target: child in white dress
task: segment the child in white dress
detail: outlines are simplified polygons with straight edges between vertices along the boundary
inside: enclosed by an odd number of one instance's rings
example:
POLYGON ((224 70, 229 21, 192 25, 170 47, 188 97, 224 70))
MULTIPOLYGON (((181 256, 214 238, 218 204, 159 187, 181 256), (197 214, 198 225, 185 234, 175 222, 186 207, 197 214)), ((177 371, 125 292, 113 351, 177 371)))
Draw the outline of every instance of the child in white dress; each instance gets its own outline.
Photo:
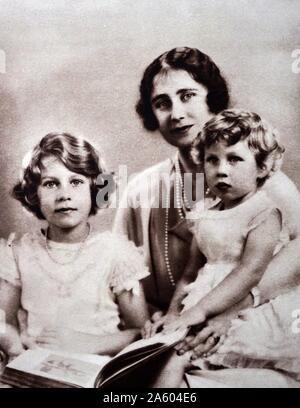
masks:
MULTIPOLYGON (((48 225, 46 229, 39 231, 30 231, 18 240, 12 234, 8 240, 0 240, 0 308, 5 315, 9 330, 2 334, 2 346, 12 355, 25 348, 38 346, 62 349, 70 351, 113 355, 138 337, 139 331, 147 319, 148 313, 140 281, 149 274, 140 251, 130 242, 121 236, 109 232, 93 233, 87 219, 98 211, 97 196, 103 187, 101 177, 106 172, 103 163, 96 150, 89 142, 66 133, 53 133, 45 136, 27 158, 20 182, 14 187, 14 197, 40 219, 45 219, 48 225), (13 327, 19 330, 21 342, 19 340, 13 327)), ((100 214, 106 215, 103 208, 100 214)))
MULTIPOLYGON (((193 156, 204 163, 205 176, 210 191, 220 199, 219 203, 209 210, 194 210, 192 230, 194 234, 191 250, 191 260, 178 284, 167 314, 159 321, 152 325, 151 335, 162 325, 166 332, 186 328, 204 323, 209 318, 225 311, 245 297, 257 285, 272 257, 288 239, 284 231, 281 213, 263 191, 259 189, 270 174, 278 169, 284 149, 280 146, 271 127, 256 114, 240 110, 227 110, 219 114, 207 123, 193 146, 193 156), (203 266, 199 271, 197 277, 191 275, 193 263, 199 262, 199 256, 203 256, 203 266)), ((166 366, 157 382, 156 386, 176 386, 185 368, 189 366, 188 355, 182 360, 174 355, 166 366), (177 376, 170 376, 171 372, 177 372, 177 376)), ((225 364, 225 356, 213 359, 215 364, 225 364)), ((193 361, 194 366, 203 366, 203 360, 193 361)))
POLYGON ((281 213, 263 191, 259 189, 281 159, 284 150, 278 143, 271 127, 260 119, 256 114, 238 110, 226 110, 209 121, 193 145, 193 159, 203 162, 206 180, 211 193, 220 199, 213 208, 206 210, 196 208, 190 216, 194 238, 192 242, 190 260, 181 280, 178 284, 167 314, 161 321, 167 329, 172 330, 202 323, 208 318, 224 311, 245 297, 253 287, 257 285, 279 242, 282 228, 281 213), (198 262, 201 255, 203 266, 196 276, 191 276, 192 264, 198 262))

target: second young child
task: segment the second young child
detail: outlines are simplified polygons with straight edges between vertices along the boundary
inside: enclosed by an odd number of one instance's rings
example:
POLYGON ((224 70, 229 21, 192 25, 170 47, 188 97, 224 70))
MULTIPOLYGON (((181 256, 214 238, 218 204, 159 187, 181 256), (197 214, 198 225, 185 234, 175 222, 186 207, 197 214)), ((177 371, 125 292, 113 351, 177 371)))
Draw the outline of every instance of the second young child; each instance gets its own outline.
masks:
MULTIPOLYGON (((148 315, 140 280, 149 275, 142 256, 135 246, 124 238, 109 232, 97 233, 92 231, 88 221, 89 217, 97 212, 97 195, 101 188, 97 182, 105 170, 101 157, 89 142, 66 133, 52 133, 45 136, 27 158, 20 182, 14 187, 14 195, 17 200, 40 220, 46 220, 48 226, 43 230, 27 232, 20 240, 10 236, 8 241, 1 240, 0 253, 0 307, 5 314, 7 324, 20 330, 21 341, 25 348, 38 346, 62 349, 69 351, 114 355, 136 338, 148 315)), ((17 343, 15 348, 10 342, 17 341, 14 330, 8 330, 7 335, 12 332, 11 341, 3 339, 3 343, 8 351, 20 348, 17 343)), ((100 215, 105 216, 105 211, 101 210, 100 215)))
MULTIPOLYGON (((255 113, 235 109, 223 111, 208 122, 193 145, 193 158, 199 162, 203 162, 206 181, 210 190, 219 200, 218 204, 208 210, 194 211, 192 228, 194 235, 191 247, 190 259, 182 278, 178 284, 167 314, 145 331, 149 335, 153 335, 161 325, 166 332, 181 329, 205 323, 208 318, 219 314, 230 308, 246 296, 252 289, 255 294, 255 287, 260 281, 267 266, 284 239, 282 215, 276 206, 260 188, 271 174, 279 168, 284 150, 278 141, 272 128, 255 113), (195 264, 202 265, 196 277, 191 271, 195 270, 195 264)), ((163 382, 159 385, 170 386, 168 382, 163 382)), ((159 378, 166 378, 166 373, 159 378)))

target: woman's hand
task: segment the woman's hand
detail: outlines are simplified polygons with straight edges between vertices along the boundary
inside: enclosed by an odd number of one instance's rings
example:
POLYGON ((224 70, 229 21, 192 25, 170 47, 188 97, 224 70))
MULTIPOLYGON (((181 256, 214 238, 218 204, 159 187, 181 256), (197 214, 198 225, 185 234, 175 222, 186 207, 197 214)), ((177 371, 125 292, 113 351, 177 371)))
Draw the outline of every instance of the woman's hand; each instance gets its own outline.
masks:
POLYGON ((228 330, 231 325, 232 318, 236 317, 236 311, 230 313, 226 312, 208 320, 204 328, 203 328, 195 335, 191 335, 187 336, 184 340, 175 347, 179 354, 184 354, 184 353, 193 350, 192 359, 210 355, 217 351, 217 350, 224 341, 228 330))

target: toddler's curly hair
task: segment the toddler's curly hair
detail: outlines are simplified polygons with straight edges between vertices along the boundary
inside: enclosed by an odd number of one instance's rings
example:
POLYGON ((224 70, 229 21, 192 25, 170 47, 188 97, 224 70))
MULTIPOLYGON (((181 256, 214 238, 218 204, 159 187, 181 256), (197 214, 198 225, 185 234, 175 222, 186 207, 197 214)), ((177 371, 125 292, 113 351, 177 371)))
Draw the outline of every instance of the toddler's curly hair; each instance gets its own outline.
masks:
POLYGON ((205 148, 209 148, 214 144, 218 142, 224 142, 229 146, 233 145, 243 140, 247 140, 249 148, 254 154, 258 167, 263 169, 268 168, 268 175, 257 181, 261 186, 270 175, 280 169, 282 163, 282 159, 285 148, 279 142, 279 137, 278 133, 268 122, 263 119, 256 113, 240 109, 229 109, 223 111, 215 116, 206 123, 202 130, 194 141, 191 148, 191 156, 196 164, 204 163, 205 148))

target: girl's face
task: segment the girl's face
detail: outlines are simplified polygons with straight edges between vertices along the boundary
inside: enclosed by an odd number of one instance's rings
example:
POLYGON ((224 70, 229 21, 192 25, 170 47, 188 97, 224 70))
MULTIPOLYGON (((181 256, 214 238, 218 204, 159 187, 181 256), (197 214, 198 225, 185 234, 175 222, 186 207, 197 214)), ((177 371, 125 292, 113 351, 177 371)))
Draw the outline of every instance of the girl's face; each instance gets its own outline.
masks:
POLYGON ((155 76, 153 83, 153 90, 151 96, 152 109, 157 119, 160 131, 165 140, 170 144, 181 149, 189 147, 204 125, 212 116, 209 110, 206 102, 207 90, 204 86, 194 80, 186 70, 171 70, 166 73, 160 73, 155 76))
POLYGON ((204 169, 208 186, 213 193, 222 200, 226 208, 232 207, 248 198, 257 191, 257 179, 265 176, 267 171, 258 168, 254 154, 248 147, 247 140, 243 140, 229 147, 225 142, 221 141, 214 144, 210 148, 205 148, 204 169))
POLYGON ((63 230, 78 229, 86 225, 91 208, 90 180, 83 175, 72 172, 66 168, 62 162, 53 156, 50 156, 42 160, 43 168, 41 175, 41 181, 37 191, 42 212, 49 224, 50 228, 52 226, 63 230))

